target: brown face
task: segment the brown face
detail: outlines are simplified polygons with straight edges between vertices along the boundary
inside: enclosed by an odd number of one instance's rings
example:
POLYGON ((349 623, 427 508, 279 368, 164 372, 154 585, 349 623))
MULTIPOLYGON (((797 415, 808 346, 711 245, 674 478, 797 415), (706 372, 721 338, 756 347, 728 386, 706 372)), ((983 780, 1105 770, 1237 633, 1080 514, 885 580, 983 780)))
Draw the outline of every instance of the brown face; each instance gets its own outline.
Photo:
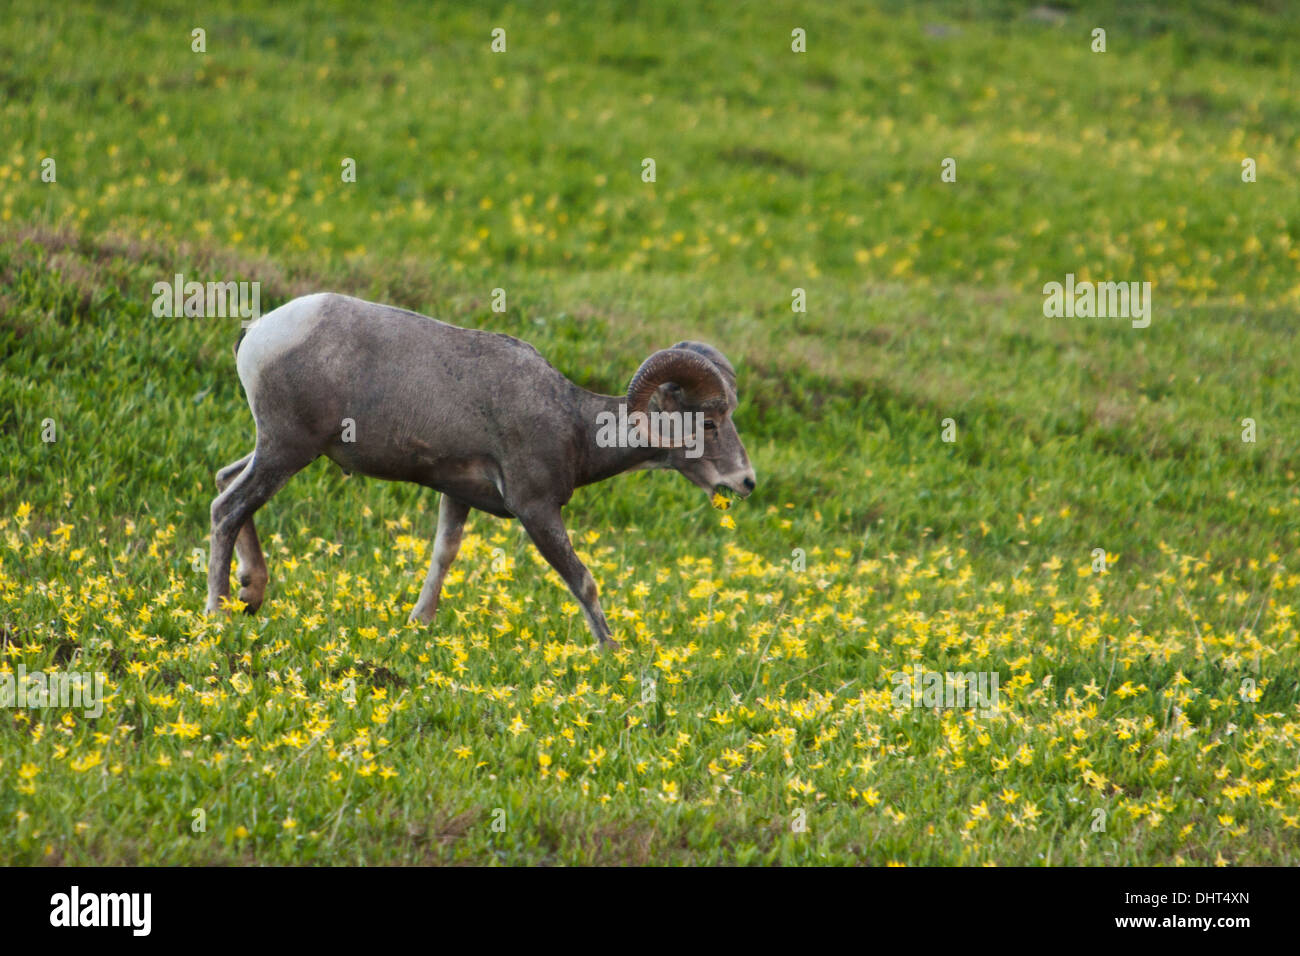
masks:
POLYGON ((628 407, 634 411, 651 413, 647 431, 654 446, 668 449, 667 456, 659 460, 659 467, 672 467, 710 494, 725 490, 746 498, 756 487, 756 476, 732 420, 737 401, 735 370, 719 350, 702 342, 684 341, 650 356, 637 372, 628 388, 628 407))
POLYGON ((732 417, 736 404, 734 394, 729 394, 726 400, 715 400, 699 404, 692 402, 679 386, 669 385, 662 386, 654 404, 661 410, 679 412, 693 431, 688 442, 671 449, 669 457, 669 465, 711 495, 720 490, 730 491, 742 498, 747 497, 756 488, 756 475, 739 436, 732 417))

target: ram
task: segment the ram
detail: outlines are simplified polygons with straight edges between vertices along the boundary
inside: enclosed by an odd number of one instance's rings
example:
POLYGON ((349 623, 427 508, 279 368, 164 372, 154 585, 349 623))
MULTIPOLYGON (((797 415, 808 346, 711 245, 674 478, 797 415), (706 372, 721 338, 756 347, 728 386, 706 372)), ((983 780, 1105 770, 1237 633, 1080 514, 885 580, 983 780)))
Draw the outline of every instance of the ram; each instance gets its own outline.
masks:
POLYGON ((251 613, 261 607, 269 574, 252 519, 257 511, 300 470, 324 454, 347 472, 419 484, 442 492, 431 566, 409 617, 427 623, 435 614, 444 578, 457 553, 468 512, 475 508, 496 516, 517 518, 539 551, 573 592, 598 643, 614 646, 593 578, 571 546, 561 512, 576 488, 637 468, 672 468, 710 494, 724 490, 746 498, 755 488, 756 477, 732 420, 737 401, 735 369, 716 348, 688 340, 650 355, 632 377, 625 396, 608 396, 587 391, 568 380, 529 345, 510 336, 452 326, 415 313, 330 293, 298 297, 255 322, 236 346, 236 364, 257 428, 254 451, 216 473, 219 494, 212 502, 207 612, 218 613, 228 606, 232 551, 238 558, 239 598, 251 613), (651 424, 673 413, 678 426, 667 441, 651 424), (609 421, 632 422, 631 428, 610 436, 609 421))

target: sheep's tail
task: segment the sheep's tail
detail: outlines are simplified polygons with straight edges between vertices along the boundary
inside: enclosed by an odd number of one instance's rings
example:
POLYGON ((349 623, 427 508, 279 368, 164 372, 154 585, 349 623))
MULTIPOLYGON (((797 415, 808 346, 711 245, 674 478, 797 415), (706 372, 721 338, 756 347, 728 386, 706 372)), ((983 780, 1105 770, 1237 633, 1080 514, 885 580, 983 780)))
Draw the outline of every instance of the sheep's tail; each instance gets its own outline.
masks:
POLYGON ((232 350, 233 354, 237 359, 238 350, 243 339, 247 333, 248 329, 246 327, 241 329, 239 336, 234 344, 232 350))

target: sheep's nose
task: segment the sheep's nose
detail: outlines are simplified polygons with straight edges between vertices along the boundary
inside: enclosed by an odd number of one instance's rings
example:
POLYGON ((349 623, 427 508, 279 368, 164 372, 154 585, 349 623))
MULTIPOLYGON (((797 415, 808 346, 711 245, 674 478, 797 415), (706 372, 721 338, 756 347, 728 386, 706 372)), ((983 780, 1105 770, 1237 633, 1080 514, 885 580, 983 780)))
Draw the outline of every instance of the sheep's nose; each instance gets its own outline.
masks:
POLYGON ((747 492, 752 492, 756 486, 756 482, 753 478, 747 477, 743 481, 743 485, 747 492))

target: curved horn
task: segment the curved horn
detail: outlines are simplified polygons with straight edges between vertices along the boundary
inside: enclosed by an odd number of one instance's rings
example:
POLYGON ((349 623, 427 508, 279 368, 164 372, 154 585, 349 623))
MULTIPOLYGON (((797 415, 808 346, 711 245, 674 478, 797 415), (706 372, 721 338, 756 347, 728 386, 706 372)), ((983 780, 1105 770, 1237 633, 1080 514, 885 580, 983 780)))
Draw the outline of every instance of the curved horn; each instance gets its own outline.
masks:
POLYGON ((726 400, 727 392, 725 383, 717 369, 712 363, 696 352, 674 348, 657 351, 644 361, 629 383, 627 394, 628 412, 645 412, 654 393, 665 383, 675 383, 691 394, 696 402, 703 403, 713 400, 726 400))
POLYGON ((671 348, 688 350, 696 352, 710 361, 716 366, 733 393, 736 391, 737 383, 735 370, 731 364, 719 350, 706 343, 686 340, 676 343, 671 348))

